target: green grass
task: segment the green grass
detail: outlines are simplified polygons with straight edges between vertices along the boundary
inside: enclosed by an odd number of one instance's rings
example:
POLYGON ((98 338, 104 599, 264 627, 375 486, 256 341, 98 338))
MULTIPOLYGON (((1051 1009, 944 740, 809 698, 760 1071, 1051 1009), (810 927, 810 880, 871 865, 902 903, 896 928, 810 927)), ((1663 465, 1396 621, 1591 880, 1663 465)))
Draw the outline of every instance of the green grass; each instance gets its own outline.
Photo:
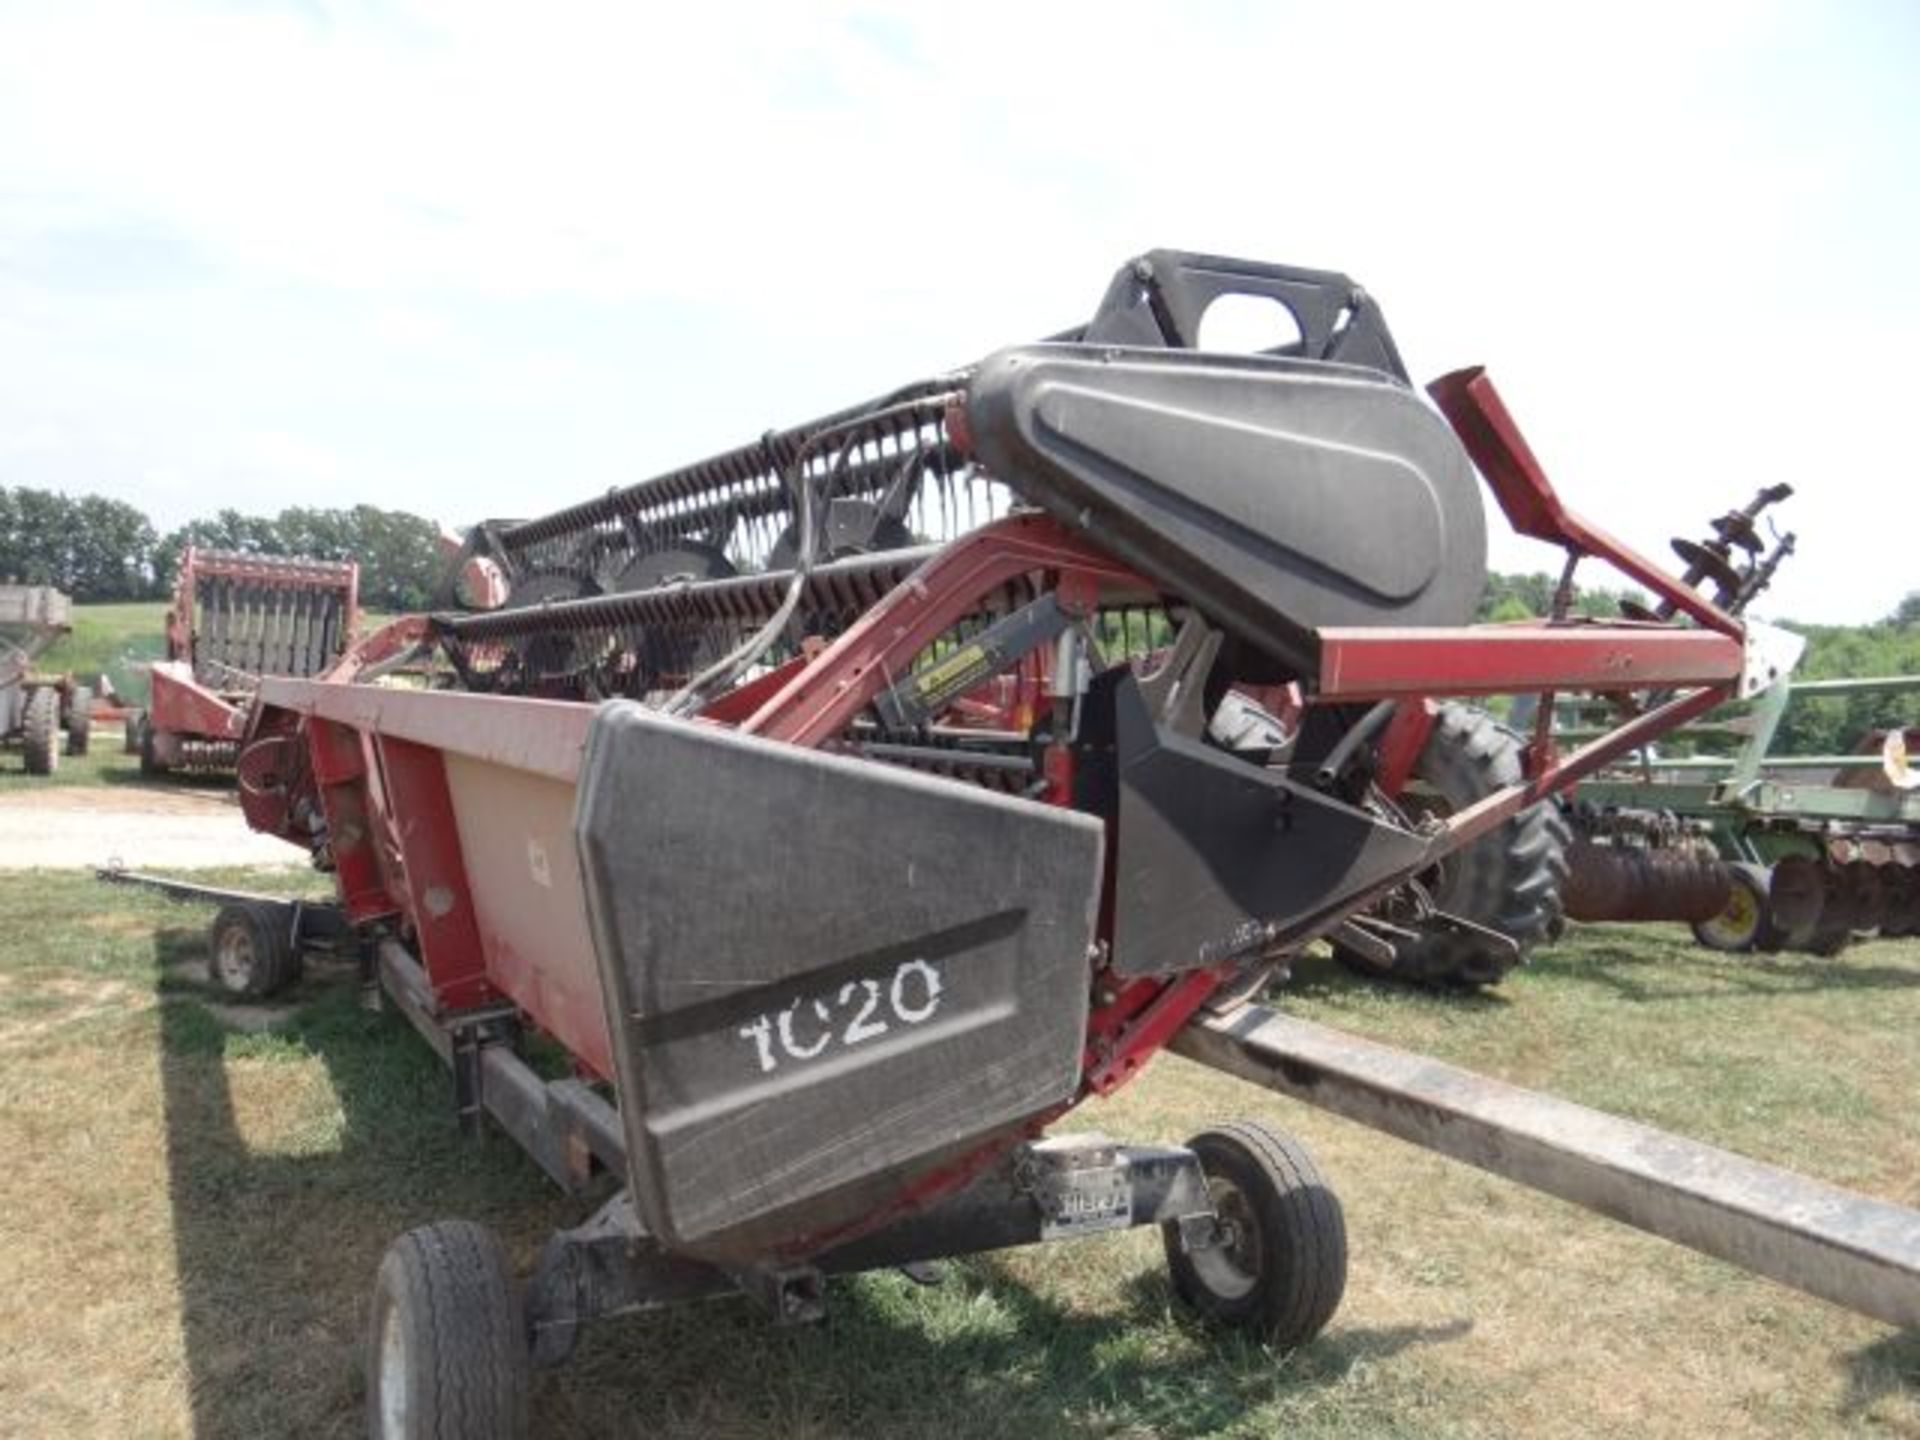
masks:
POLYGON ((73 630, 46 651, 39 663, 41 669, 90 677, 98 673, 106 673, 124 704, 145 705, 148 686, 144 665, 165 655, 164 618, 168 607, 164 601, 134 603, 77 605, 73 609, 73 630))
MULTIPOLYGON (((1265 1114, 1307 1139, 1345 1198, 1354 1252, 1347 1301, 1325 1337, 1286 1356, 1199 1328, 1174 1305, 1151 1233, 975 1258, 928 1291, 890 1273, 834 1283, 825 1325, 778 1331, 742 1302, 596 1325, 569 1366, 536 1378, 537 1435, 991 1437, 1819 1435, 1920 1432, 1920 1342, 1173 1058, 1132 1087, 1075 1122, 1133 1139, 1181 1138, 1222 1113, 1265 1114)), ((205 909, 47 873, 0 875, 0 1126, 9 1155, 0 1183, 0 1382, 8 1424, 27 1434, 351 1435, 359 1431, 359 1345, 368 1287, 383 1247, 402 1228, 458 1214, 498 1228, 524 1270, 551 1229, 583 1218, 594 1198, 565 1200, 504 1140, 469 1145, 453 1132, 447 1075, 397 1018, 361 1009, 350 967, 315 967, 267 1029, 239 1029, 196 974, 205 909)), ((1489 998, 1441 997, 1375 988, 1311 957, 1279 1000, 1297 1013, 1659 1123, 1899 1199, 1919 1197, 1920 945, 1875 942, 1833 961, 1715 957, 1666 930, 1586 929, 1489 998)))

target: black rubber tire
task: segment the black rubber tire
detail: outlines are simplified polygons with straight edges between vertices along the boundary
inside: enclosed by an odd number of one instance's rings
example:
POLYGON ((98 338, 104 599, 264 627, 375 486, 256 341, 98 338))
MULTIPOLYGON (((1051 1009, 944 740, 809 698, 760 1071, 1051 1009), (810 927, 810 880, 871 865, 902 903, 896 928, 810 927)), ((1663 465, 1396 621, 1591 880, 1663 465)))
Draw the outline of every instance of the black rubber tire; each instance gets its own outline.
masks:
POLYGON ((1328 1325, 1343 1298, 1347 1269, 1347 1241, 1343 1208, 1302 1144, 1259 1121, 1238 1120, 1220 1124, 1190 1139, 1230 1233, 1220 1246, 1190 1253, 1182 1242, 1178 1224, 1163 1225, 1163 1240, 1173 1288, 1180 1299, 1208 1321, 1249 1331, 1274 1347, 1290 1349, 1311 1341, 1328 1325))
POLYGON ((522 1301, 502 1245, 489 1230, 473 1222, 454 1220, 431 1223, 402 1234, 388 1249, 379 1268, 370 1315, 366 1361, 369 1434, 389 1440, 520 1440, 529 1426, 530 1358, 522 1301))
POLYGON ((256 1000, 268 998, 288 988, 298 977, 302 969, 300 953, 293 944, 287 911, 275 906, 237 901, 221 907, 208 931, 209 975, 215 986, 235 999, 256 1000))
POLYGON ((1854 937, 1851 927, 1823 926, 1804 946, 1806 953, 1822 958, 1835 958, 1852 945, 1854 937))
POLYGON ((139 755, 142 751, 142 728, 145 722, 145 710, 134 709, 127 712, 123 722, 123 753, 130 755, 139 755))
MULTIPOLYGON (((1397 945, 1394 963, 1385 969, 1337 945, 1334 953, 1359 973, 1390 976, 1422 983, 1482 986, 1496 983, 1537 944, 1553 939, 1563 920, 1562 888, 1568 873, 1566 850, 1571 838, 1568 824, 1552 801, 1542 801, 1443 861, 1431 886, 1435 907, 1510 937, 1519 947, 1517 958, 1473 935, 1435 928, 1397 945)), ((1452 814, 1522 779, 1523 738, 1485 712, 1459 703, 1442 704, 1412 774, 1419 791, 1402 798, 1410 812, 1452 814)))
POLYGON ((67 754, 74 756, 85 756, 88 752, 91 731, 93 698, 91 688, 77 685, 71 691, 68 698, 68 716, 66 724, 67 744, 67 754))
POLYGON ((49 685, 35 687, 27 699, 22 719, 22 739, 25 767, 28 774, 39 776, 51 775, 57 770, 60 757, 59 696, 57 690, 49 685))
POLYGON ((1757 949, 1768 952, 1779 949, 1779 934, 1772 922, 1769 899, 1770 872, 1762 866, 1734 861, 1726 866, 1732 890, 1727 907, 1719 914, 1707 920, 1694 922, 1691 928, 1697 942, 1704 947, 1723 953, 1747 953, 1757 949))
POLYGON ((141 775, 149 777, 164 775, 168 768, 158 757, 156 734, 150 715, 142 713, 138 741, 141 775))
POLYGON ((1789 854, 1773 863, 1769 882, 1770 908, 1782 950, 1805 950, 1820 929, 1826 905, 1826 887, 1822 866, 1818 860, 1802 854, 1789 854))
POLYGON ((1823 958, 1839 956, 1852 942, 1855 930, 1853 898, 1843 869, 1823 862, 1816 869, 1823 890, 1817 925, 1792 948, 1823 958))
POLYGON ((1894 866, 1885 878, 1888 889, 1887 915, 1880 930, 1881 938, 1896 938, 1914 934, 1920 921, 1920 875, 1907 866, 1894 866))

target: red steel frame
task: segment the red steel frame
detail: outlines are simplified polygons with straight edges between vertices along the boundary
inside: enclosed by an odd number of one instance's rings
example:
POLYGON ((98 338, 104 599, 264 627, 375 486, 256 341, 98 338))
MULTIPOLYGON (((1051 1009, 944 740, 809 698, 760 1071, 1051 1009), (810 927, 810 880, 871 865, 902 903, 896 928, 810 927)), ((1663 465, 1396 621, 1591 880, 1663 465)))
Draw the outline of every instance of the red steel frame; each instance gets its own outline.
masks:
MULTIPOLYGON (((612 1072, 603 1014, 578 994, 513 993, 500 965, 503 938, 479 922, 473 889, 506 878, 479 874, 462 850, 449 791, 449 763, 474 760, 571 786, 576 779, 594 707, 582 703, 378 688, 341 682, 426 636, 425 622, 410 618, 372 637, 320 680, 266 679, 255 731, 269 737, 291 724, 273 712, 303 716, 318 800, 324 810, 346 910, 354 920, 391 919, 412 935, 439 1006, 451 1012, 508 996, 594 1075, 612 1072)), ((1482 373, 1469 370, 1436 382, 1433 392, 1519 531, 1614 564, 1698 622, 1702 629, 1566 621, 1440 630, 1327 630, 1308 702, 1403 701, 1382 737, 1383 780, 1402 784, 1431 725, 1431 698, 1440 694, 1548 692, 1565 687, 1610 694, 1672 690, 1674 697, 1566 757, 1533 751, 1523 780, 1444 820, 1420 862, 1421 869, 1546 796, 1726 699, 1737 687, 1745 658, 1741 625, 1563 506, 1482 373)), ((939 636, 1011 583, 1031 578, 1054 592, 1068 613, 1090 617, 1103 601, 1136 602, 1155 587, 1050 517, 1021 513, 954 541, 831 643, 715 699, 701 719, 799 746, 828 745, 939 636)), ((1111 1093, 1171 1040, 1237 967, 1229 966, 1109 983, 1096 973, 1081 1095, 1111 1093)), ((1009 1134, 921 1179, 870 1223, 950 1192, 1020 1137, 1009 1134)), ((1071 790, 1066 750, 1047 762, 1048 797, 1063 804, 1071 790)), ((266 828, 300 839, 284 808, 266 828)), ((1057 1111, 1020 1127, 1030 1135, 1057 1116, 1057 1111)))

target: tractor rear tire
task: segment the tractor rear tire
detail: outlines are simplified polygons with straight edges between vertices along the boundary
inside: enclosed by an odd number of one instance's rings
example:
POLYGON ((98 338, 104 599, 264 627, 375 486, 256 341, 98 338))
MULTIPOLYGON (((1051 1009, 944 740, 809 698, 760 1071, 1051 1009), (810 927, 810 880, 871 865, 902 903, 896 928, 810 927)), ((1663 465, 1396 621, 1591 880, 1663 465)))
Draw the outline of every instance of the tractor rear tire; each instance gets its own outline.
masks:
POLYGON ((145 722, 145 711, 137 709, 127 711, 123 723, 123 753, 130 755, 139 755, 142 749, 141 742, 142 727, 145 722))
POLYGON ((300 953, 294 944, 287 912, 278 906, 235 901, 220 908, 209 930, 209 973, 214 985, 235 999, 254 1000, 266 999, 288 988, 298 978, 302 968, 300 953))
POLYGON ((371 1310, 366 1361, 369 1433, 381 1440, 520 1440, 529 1427, 530 1351, 523 1306, 504 1248, 492 1232, 474 1222, 441 1221, 411 1230, 392 1242, 379 1268, 371 1310))
POLYGON ((1764 866, 1736 862, 1726 865, 1731 887, 1728 903, 1718 914, 1705 920, 1693 922, 1692 931, 1697 942, 1706 948, 1724 953, 1771 952, 1779 949, 1779 934, 1772 920, 1769 892, 1770 874, 1764 866))
POLYGON ((1331 1320, 1344 1294, 1347 1269, 1347 1240, 1343 1209, 1303 1145, 1259 1121, 1239 1120, 1221 1124, 1189 1140, 1205 1175, 1217 1214, 1218 1236, 1214 1245, 1189 1251, 1176 1224, 1163 1225, 1163 1239, 1173 1288, 1180 1298, 1206 1320, 1251 1332, 1275 1348, 1290 1349, 1313 1340, 1331 1320))
MULTIPOLYGON (((1518 956, 1469 933, 1434 928, 1396 944, 1394 963, 1384 968, 1336 944, 1334 953, 1357 972, 1427 983, 1478 987, 1496 983, 1537 944, 1555 937, 1563 921, 1562 888, 1567 876, 1568 825, 1552 801, 1541 801, 1440 863, 1431 887, 1435 908, 1508 936, 1518 947, 1518 956)), ((1518 734, 1477 708, 1450 702, 1440 707, 1401 804, 1415 820, 1426 814, 1449 816, 1522 779, 1524 742, 1518 734)))
POLYGON ((69 694, 67 729, 67 753, 72 756, 85 756, 88 752, 91 731, 93 698, 91 688, 76 685, 69 694))
POLYGON ((22 735, 26 773, 38 776, 49 776, 57 770, 60 757, 59 698, 57 690, 48 684, 33 689, 24 708, 22 735))

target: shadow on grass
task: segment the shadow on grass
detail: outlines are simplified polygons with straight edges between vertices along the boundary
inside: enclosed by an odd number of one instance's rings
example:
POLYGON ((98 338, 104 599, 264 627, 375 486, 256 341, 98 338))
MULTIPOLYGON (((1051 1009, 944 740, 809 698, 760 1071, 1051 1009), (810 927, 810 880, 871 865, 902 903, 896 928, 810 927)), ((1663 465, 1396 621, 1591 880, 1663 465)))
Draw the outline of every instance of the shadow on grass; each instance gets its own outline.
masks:
POLYGON ((304 1002, 285 1025, 261 1034, 240 1034, 225 1028, 203 1004, 213 996, 190 972, 205 953, 202 931, 169 928, 156 937, 160 995, 160 1057, 180 1306, 195 1434, 202 1437, 361 1434, 359 1346, 362 1315, 380 1253, 396 1233, 431 1218, 459 1213, 495 1226, 512 1241, 524 1238, 536 1211, 545 1208, 549 1224, 572 1221, 535 1171, 503 1145, 464 1145, 453 1131, 448 1080, 431 1054, 394 1017, 363 1012, 353 982, 336 972, 305 979, 293 998, 304 1002), (236 1106, 233 1071, 247 1070, 244 1108, 236 1106), (307 1066, 293 1062, 320 1057, 332 1095, 307 1066))
MULTIPOLYGON (((400 1231, 436 1218, 461 1215, 497 1229, 524 1271, 550 1230, 580 1221, 598 1198, 562 1198, 505 1139, 472 1145, 455 1133, 448 1075, 399 1018, 360 1009, 355 984, 339 969, 304 979, 290 1020, 265 1034, 236 1034, 215 1020, 192 966, 204 953, 200 931, 172 927, 158 934, 162 1071, 178 1283, 195 1434, 202 1437, 360 1434, 362 1328, 374 1270, 385 1247, 400 1231)), ((1251 1411, 1310 1407, 1368 1362, 1465 1334, 1468 1325, 1344 1329, 1285 1357, 1176 1319, 1160 1272, 1124 1284, 1119 1305, 1091 1315, 1035 1294, 995 1258, 950 1267, 945 1285, 923 1292, 893 1273, 835 1282, 826 1325, 777 1330, 744 1301, 607 1321, 590 1328, 574 1361, 535 1380, 538 1435, 711 1434, 1010 1435, 1132 1433, 1196 1438, 1232 1426, 1251 1411)))
POLYGON ((1603 988, 1629 1003, 1652 1003, 1707 999, 1765 998, 1820 991, 1904 989, 1920 987, 1920 968, 1863 963, 1846 956, 1828 959, 1806 954, 1727 954, 1655 931, 1611 926, 1582 927, 1574 938, 1533 960, 1533 979, 1550 983, 1581 984, 1603 988))
POLYGON ((1500 987, 1473 987, 1454 984, 1423 984, 1360 972, 1329 954, 1310 952, 1295 959, 1288 979, 1273 987, 1271 998, 1301 997, 1323 999, 1354 995, 1406 998, 1461 1013, 1476 1014, 1501 1013, 1514 1002, 1500 987))
POLYGON ((1920 1393, 1920 1332, 1902 1331, 1867 1345, 1847 1355, 1848 1391, 1841 1408, 1841 1414, 1848 1419, 1859 1419, 1881 1400, 1920 1393))
POLYGON ((179 791, 216 794, 233 791, 237 782, 232 772, 195 773, 172 771, 151 775, 142 772, 137 757, 126 757, 124 764, 103 764, 96 773, 96 780, 104 786, 165 792, 179 791))
MULTIPOLYGON (((1334 1407, 1349 1415, 1363 1389, 1380 1408, 1356 1424, 1354 1434, 1419 1434, 1417 1419, 1367 1368, 1413 1347, 1462 1339, 1471 1322, 1339 1329, 1292 1353, 1280 1354, 1170 1315, 1169 1287, 1156 1275, 1122 1284, 1120 1306, 1094 1315, 1040 1296, 996 1257, 978 1257, 949 1267, 939 1289, 928 1293, 889 1273, 834 1283, 826 1322, 814 1328, 775 1329, 744 1303, 601 1324, 539 1406, 574 1433, 600 1435, 810 1434, 906 1437, 997 1437, 1139 1435, 1185 1440, 1225 1433, 1262 1433, 1334 1407)), ((1071 1251, 1050 1258, 1069 1265, 1071 1251)))

